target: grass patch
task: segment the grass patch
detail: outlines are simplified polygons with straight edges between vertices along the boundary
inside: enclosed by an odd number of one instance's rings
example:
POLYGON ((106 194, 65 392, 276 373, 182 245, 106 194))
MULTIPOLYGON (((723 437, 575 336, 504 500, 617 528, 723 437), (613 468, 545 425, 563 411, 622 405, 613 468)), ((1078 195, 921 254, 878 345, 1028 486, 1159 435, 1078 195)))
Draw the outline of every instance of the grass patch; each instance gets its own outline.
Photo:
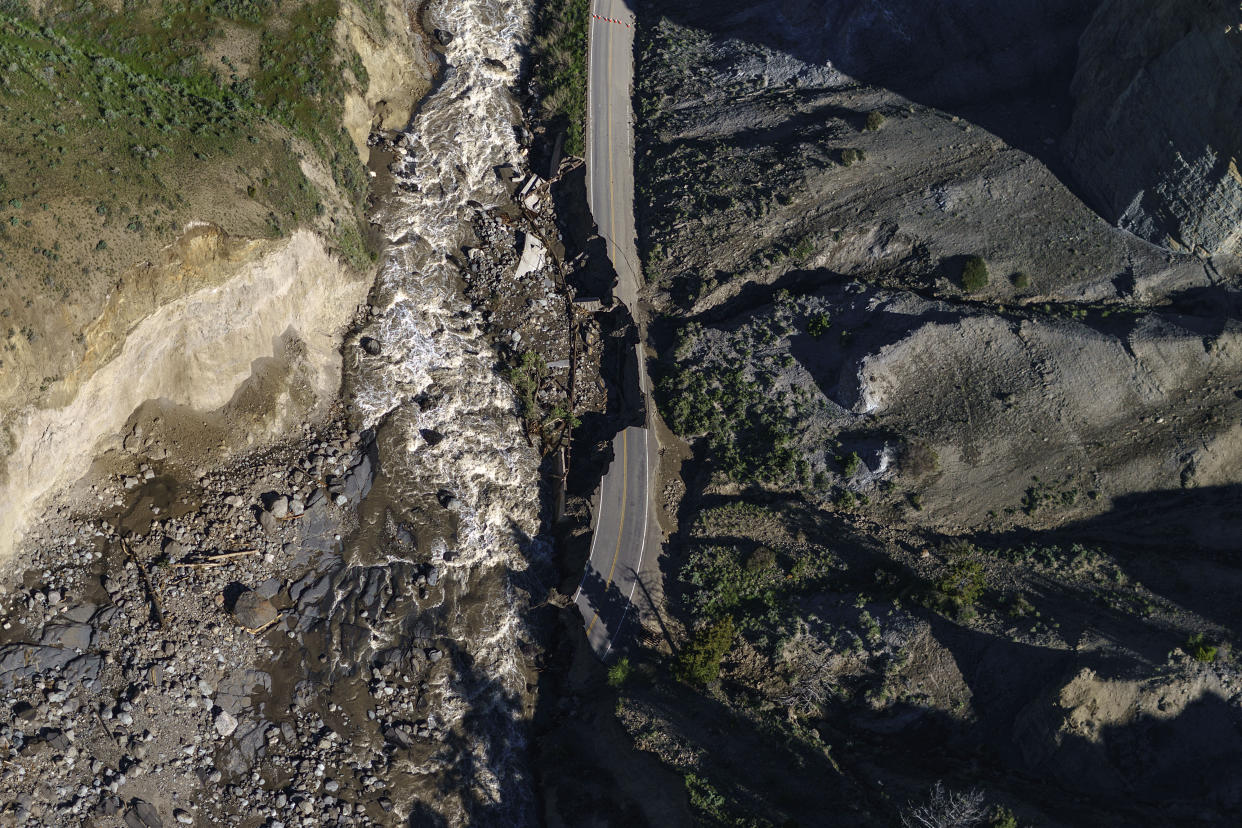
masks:
POLYGON ((0 243, 0 260, 35 284, 64 296, 75 293, 96 273, 122 271, 176 237, 189 219, 210 220, 236 235, 280 237, 302 224, 324 224, 323 195, 303 176, 295 143, 299 137, 322 157, 356 214, 335 226, 336 245, 355 267, 366 268, 372 258, 363 241, 363 209, 369 181, 353 146, 339 128, 345 89, 333 33, 339 11, 337 0, 276 7, 266 0, 184 0, 165 3, 127 3, 117 11, 87 3, 47 12, 48 20, 0 11, 0 243), (257 30, 260 69, 244 79, 202 59, 211 44, 224 36, 225 26, 257 30), (53 239, 64 247, 53 255, 27 254, 50 247, 53 239))
POLYGON ((633 671, 631 663, 627 657, 621 657, 608 668, 607 677, 608 684, 615 689, 623 687, 631 678, 633 671))
POLYGON ((533 45, 536 62, 534 72, 536 85, 541 95, 541 116, 556 128, 566 132, 565 150, 570 155, 583 156, 585 149, 589 0, 545 0, 539 12, 538 27, 541 33, 533 45))
POLYGON ((1196 633, 1189 636, 1185 648, 1186 652, 1197 661, 1210 664, 1216 660, 1218 653, 1218 647, 1209 643, 1203 633, 1196 633))

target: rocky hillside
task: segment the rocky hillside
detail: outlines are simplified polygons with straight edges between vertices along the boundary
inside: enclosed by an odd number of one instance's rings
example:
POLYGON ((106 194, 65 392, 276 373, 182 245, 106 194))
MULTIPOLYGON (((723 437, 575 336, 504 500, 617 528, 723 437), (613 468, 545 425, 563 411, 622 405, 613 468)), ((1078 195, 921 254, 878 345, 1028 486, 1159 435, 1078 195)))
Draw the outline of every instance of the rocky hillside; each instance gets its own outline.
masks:
MULTIPOLYGON (((668 452, 664 496, 673 534, 664 587, 672 602, 640 655, 642 681, 624 684, 621 720, 637 743, 683 777, 696 818, 748 824, 814 824, 813 808, 786 791, 831 777, 817 808, 843 799, 857 804, 859 824, 876 824, 936 803, 938 778, 963 798, 977 788, 996 824, 1116 824, 1220 818, 1239 804, 1219 781, 1175 791, 1165 733, 1188 745, 1239 717, 1227 644, 1242 620, 1212 583, 1238 583, 1227 556, 1237 532, 1240 403, 1233 382, 1242 366, 1236 269, 1135 237, 1081 198, 1076 136, 1096 137, 1083 106, 1090 64, 1158 49, 1104 43, 1100 28, 1112 22, 1117 39, 1152 21, 1089 4, 858 3, 665 4, 640 4, 638 178, 640 231, 659 359, 652 365, 665 423, 686 442, 681 466, 668 452), (772 744, 779 775, 759 782, 741 769, 772 744), (1171 687, 1187 702, 1156 712, 1149 704, 1171 687), (719 731, 755 734, 743 751, 718 740, 719 731), (831 754, 831 771, 815 766, 802 751, 831 754)), ((1178 202, 1203 224, 1232 212, 1210 194, 1178 202)), ((1212 143, 1212 130, 1171 112, 1184 132, 1212 143)), ((1133 169, 1149 176, 1159 165, 1134 151, 1133 169)), ((1092 174, 1111 184, 1127 180, 1097 163, 1092 174)), ((1150 83, 1177 86, 1173 70, 1150 83)))
POLYGON ((339 383, 338 337, 368 290, 373 258, 366 219, 368 136, 373 127, 401 127, 432 76, 432 57, 399 2, 360 5, 325 0, 277 8, 266 3, 82 5, 46 3, 27 9, 9 3, 0 17, 0 146, 0 504, 0 558, 5 555, 41 496, 83 474, 94 455, 118 442, 128 419, 142 400, 161 399, 202 412, 217 409, 251 443, 330 399, 339 383), (288 400, 279 416, 272 403, 288 400))
POLYGON ((1242 71, 1242 17, 1236 4, 1219 1, 1185 4, 1162 0, 1146 0, 1141 3, 1104 2, 1081 38, 1079 60, 1073 86, 1075 104, 1072 128, 1065 139, 1065 150, 1075 175, 1094 205, 1111 221, 1149 241, 1176 251, 1202 256, 1239 255, 1242 238, 1242 179, 1234 158, 1242 147, 1242 71))

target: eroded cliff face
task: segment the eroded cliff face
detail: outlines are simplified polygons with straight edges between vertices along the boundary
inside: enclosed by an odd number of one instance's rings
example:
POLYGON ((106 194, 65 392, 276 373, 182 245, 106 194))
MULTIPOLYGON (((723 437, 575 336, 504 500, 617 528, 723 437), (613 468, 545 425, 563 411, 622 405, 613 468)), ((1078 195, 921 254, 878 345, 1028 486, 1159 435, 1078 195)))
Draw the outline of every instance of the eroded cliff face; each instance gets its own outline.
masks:
MULTIPOLYGON (((179 462, 193 464, 196 456, 255 447, 279 435, 284 425, 321 412, 340 389, 340 341, 371 286, 374 273, 358 231, 366 171, 270 121, 229 151, 180 160, 188 183, 169 206, 135 180, 131 193, 113 179, 111 195, 86 188, 65 197, 53 196, 26 223, 26 244, 43 253, 45 273, 10 254, 0 272, 0 562, 9 556, 46 496, 79 478, 101 452, 128 444, 143 403, 210 416, 220 429, 175 452, 179 462), (152 200, 164 207, 158 229, 141 205, 152 200), (276 191, 296 194, 278 201, 276 191)), ((342 106, 327 120, 346 133, 364 163, 372 129, 402 129, 431 84, 436 59, 421 28, 402 3, 391 0, 366 8, 342 2, 332 36, 345 77, 342 106)), ((259 46, 230 29, 206 57, 249 80, 257 70, 259 46)), ((330 146, 336 136, 319 135, 330 146)))
POLYGON ((1215 0, 1190 4, 1153 0, 1136 3, 1110 1, 1099 9, 1081 39, 1079 61, 1072 89, 1076 102, 1072 126, 1065 140, 1066 156, 1081 187, 1107 219, 1147 240, 1173 250, 1209 257, 1221 254, 1238 254, 1242 236, 1242 180, 1235 158, 1242 140, 1242 14, 1236 4, 1215 0))
POLYGON ((204 285, 156 305, 128 328, 115 325, 126 320, 121 297, 108 303, 88 331, 92 344, 115 344, 115 354, 103 361, 84 360, 58 406, 28 408, 16 417, 12 429, 14 445, 6 457, 0 491, 0 555, 7 555, 45 496, 85 474, 97 453, 121 445, 121 432, 133 413, 147 400, 218 414, 234 427, 225 448, 243 448, 280 433, 283 426, 320 408, 336 393, 340 380, 339 340, 369 288, 369 280, 343 265, 313 232, 302 230, 281 241, 233 240, 209 226, 191 229, 169 253, 167 263, 147 274, 153 285, 204 285), (262 400, 246 399, 246 388, 258 384, 262 400))

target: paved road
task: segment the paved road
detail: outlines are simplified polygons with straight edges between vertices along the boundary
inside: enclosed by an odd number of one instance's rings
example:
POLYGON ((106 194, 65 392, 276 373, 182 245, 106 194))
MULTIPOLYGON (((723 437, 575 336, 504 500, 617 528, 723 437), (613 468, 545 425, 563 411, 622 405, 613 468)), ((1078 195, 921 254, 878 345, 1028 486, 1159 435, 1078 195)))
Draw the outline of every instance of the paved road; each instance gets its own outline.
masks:
POLYGON ((608 243, 608 252, 618 274, 616 297, 635 314, 641 276, 638 265, 634 221, 633 148, 631 108, 633 16, 622 0, 592 0, 589 32, 588 61, 587 174, 588 201, 601 235, 608 243))
POLYGON ((607 656, 631 609, 631 604, 645 568, 650 569, 658 544, 658 536, 653 544, 653 522, 650 512, 650 482, 654 468, 655 442, 647 428, 629 427, 616 436, 613 443, 614 459, 602 483, 590 553, 583 579, 573 599, 582 613, 589 643, 601 659, 607 656))
MULTIPOLYGON (((641 277, 636 250, 633 205, 633 146, 630 103, 632 72, 633 18, 622 0, 592 0, 589 45, 587 160, 588 202, 617 274, 616 298, 626 305, 638 324, 642 342, 644 325, 638 300, 641 277)), ((635 593, 646 596, 656 569, 655 562, 660 536, 653 514, 651 484, 657 445, 652 430, 631 425, 614 438, 613 460, 602 480, 589 559, 574 599, 582 614, 589 644, 600 658, 607 658, 628 615, 632 612, 635 593)), ((627 406, 649 410, 648 383, 641 345, 632 354, 641 399, 627 401, 627 406)))

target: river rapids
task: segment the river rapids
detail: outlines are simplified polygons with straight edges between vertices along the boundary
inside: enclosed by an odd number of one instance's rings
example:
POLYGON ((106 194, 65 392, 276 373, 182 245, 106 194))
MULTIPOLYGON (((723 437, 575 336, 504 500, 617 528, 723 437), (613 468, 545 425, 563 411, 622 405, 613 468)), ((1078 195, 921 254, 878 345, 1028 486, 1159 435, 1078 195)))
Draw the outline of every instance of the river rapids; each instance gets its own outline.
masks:
POLYGON ((377 427, 382 475, 360 516, 363 527, 345 562, 351 571, 340 583, 362 583, 373 570, 406 566, 409 545, 392 545, 394 523, 413 536, 419 565, 429 563, 442 575, 443 599, 437 607, 422 603, 408 618, 372 619, 373 647, 437 641, 452 660, 451 677, 429 689, 438 731, 445 735, 436 748, 410 760, 408 782, 393 798, 416 824, 524 825, 536 822, 521 725, 529 704, 529 667, 521 653, 524 570, 547 549, 537 538, 539 459, 521 430, 512 390, 497 372, 497 357, 482 333, 483 322, 465 299, 455 256, 472 241, 470 217, 509 197, 496 168, 526 164, 513 130, 523 119, 514 95, 531 16, 526 0, 434 0, 424 14, 427 25, 452 33, 441 83, 424 102, 401 140, 394 189, 374 217, 388 238, 375 296, 379 314, 365 332, 383 344, 381 356, 360 356, 351 373, 352 403, 366 426, 377 427))

